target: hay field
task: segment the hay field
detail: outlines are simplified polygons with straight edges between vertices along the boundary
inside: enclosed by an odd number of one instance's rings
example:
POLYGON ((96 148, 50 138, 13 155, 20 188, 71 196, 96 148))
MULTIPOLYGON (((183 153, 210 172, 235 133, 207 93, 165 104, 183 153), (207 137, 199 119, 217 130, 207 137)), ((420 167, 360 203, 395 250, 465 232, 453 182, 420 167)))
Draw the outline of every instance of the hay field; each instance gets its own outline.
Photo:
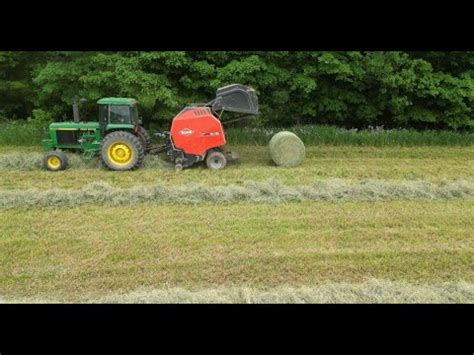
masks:
POLYGON ((433 302, 437 303, 474 302, 474 147, 307 147, 306 160, 297 168, 274 167, 265 146, 233 146, 241 154, 241 161, 215 173, 198 166, 178 173, 160 158, 150 157, 144 169, 131 172, 109 172, 75 158, 70 159, 71 169, 53 174, 39 169, 40 153, 38 148, 2 147, 0 151, 0 302, 235 302, 242 303, 307 302, 433 302))

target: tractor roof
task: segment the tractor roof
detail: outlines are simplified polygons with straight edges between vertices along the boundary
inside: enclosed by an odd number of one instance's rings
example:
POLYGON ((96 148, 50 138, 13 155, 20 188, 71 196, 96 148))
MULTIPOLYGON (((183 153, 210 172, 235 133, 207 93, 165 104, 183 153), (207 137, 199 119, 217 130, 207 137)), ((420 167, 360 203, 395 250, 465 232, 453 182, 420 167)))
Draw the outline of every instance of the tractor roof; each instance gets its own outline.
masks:
POLYGON ((121 98, 111 97, 109 98, 103 98, 97 101, 97 104, 102 105, 125 105, 132 106, 138 103, 138 101, 132 98, 121 98))

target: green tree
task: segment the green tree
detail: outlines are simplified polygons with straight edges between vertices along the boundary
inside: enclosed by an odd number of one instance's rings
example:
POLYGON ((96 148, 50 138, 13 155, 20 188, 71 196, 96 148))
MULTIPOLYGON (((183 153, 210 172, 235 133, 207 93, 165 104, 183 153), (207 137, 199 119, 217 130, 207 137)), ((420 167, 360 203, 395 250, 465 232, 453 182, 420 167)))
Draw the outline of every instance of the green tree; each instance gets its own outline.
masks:
POLYGON ((175 51, 171 52, 0 52, 0 115, 13 119, 31 116, 34 109, 41 109, 44 117, 53 117, 58 120, 71 118, 71 103, 78 98, 87 98, 88 102, 81 110, 87 119, 96 119, 95 100, 107 96, 127 96, 137 98, 141 104, 141 110, 146 122, 166 127, 171 119, 186 103, 209 102, 218 87, 234 83, 240 83, 252 86, 258 91, 262 115, 246 124, 281 126, 301 123, 338 125, 351 128, 372 126, 430 128, 473 129, 474 69, 474 52, 353 52, 301 51, 297 52, 279 51, 270 52, 250 51, 188 52, 175 51))
POLYGON ((30 116, 34 107, 34 102, 35 92, 32 81, 32 71, 38 66, 44 63, 45 57, 42 53, 30 52, 0 52, 0 118, 11 119, 24 118, 30 116))

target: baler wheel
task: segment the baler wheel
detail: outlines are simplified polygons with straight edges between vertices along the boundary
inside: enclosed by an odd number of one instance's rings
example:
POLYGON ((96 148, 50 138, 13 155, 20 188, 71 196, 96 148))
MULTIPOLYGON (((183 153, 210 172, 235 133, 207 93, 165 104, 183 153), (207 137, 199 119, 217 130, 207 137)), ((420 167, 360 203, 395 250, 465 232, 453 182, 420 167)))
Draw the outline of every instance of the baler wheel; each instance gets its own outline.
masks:
POLYGON ((63 152, 54 150, 49 152, 44 156, 43 161, 43 167, 48 170, 53 171, 65 170, 68 166, 68 162, 66 154, 63 152))
POLYGON ((112 170, 120 170, 120 171, 136 169, 140 166, 144 158, 144 150, 139 138, 131 133, 124 131, 115 131, 105 136, 102 142, 101 155, 101 160, 105 166, 112 170))
POLYGON ((226 166, 227 160, 224 154, 220 151, 215 150, 207 154, 206 163, 207 167, 212 170, 218 170, 222 169, 226 166))

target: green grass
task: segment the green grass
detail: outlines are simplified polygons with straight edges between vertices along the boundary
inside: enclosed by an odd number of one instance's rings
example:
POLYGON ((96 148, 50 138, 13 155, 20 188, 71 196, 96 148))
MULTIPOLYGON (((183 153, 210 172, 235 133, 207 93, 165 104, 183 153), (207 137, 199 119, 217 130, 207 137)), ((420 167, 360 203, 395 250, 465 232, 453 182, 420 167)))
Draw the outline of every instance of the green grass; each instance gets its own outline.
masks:
POLYGON ((0 296, 7 298, 30 297, 54 297, 77 300, 85 296, 96 297, 119 292, 129 292, 141 287, 155 288, 178 287, 194 290, 218 287, 248 287, 308 286, 336 282, 359 283, 372 278, 421 284, 464 281, 473 284, 474 244, 471 233, 474 228, 474 201, 411 201, 331 203, 325 202, 290 203, 282 205, 239 203, 220 205, 205 203, 196 206, 143 204, 117 207, 85 206, 62 209, 18 209, 3 211, 0 216, 0 296))

